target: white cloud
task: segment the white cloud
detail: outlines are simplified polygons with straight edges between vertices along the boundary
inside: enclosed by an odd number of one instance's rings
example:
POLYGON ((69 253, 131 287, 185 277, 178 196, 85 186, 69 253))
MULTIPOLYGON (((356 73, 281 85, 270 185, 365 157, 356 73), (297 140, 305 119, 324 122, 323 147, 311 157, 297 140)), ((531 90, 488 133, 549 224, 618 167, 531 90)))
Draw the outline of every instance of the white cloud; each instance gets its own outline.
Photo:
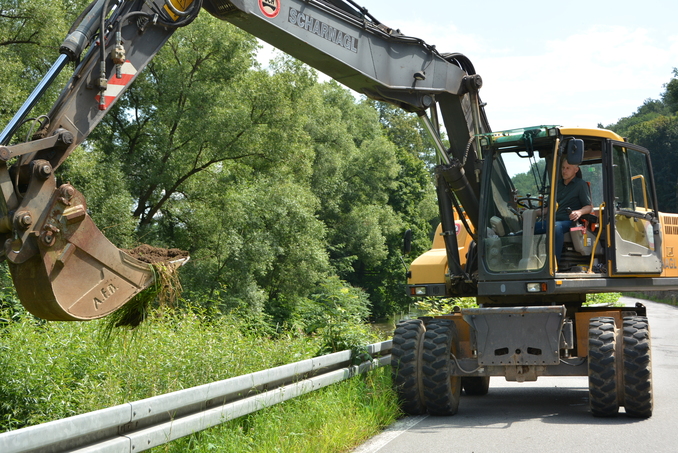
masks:
POLYGON ((593 27, 585 32, 546 42, 543 53, 530 56, 509 56, 480 58, 475 66, 485 81, 481 96, 488 104, 488 115, 492 126, 499 129, 537 124, 560 124, 593 128, 600 122, 608 124, 631 114, 648 98, 657 98, 671 75, 671 68, 678 60, 676 39, 668 46, 653 40, 647 30, 615 27, 593 27))

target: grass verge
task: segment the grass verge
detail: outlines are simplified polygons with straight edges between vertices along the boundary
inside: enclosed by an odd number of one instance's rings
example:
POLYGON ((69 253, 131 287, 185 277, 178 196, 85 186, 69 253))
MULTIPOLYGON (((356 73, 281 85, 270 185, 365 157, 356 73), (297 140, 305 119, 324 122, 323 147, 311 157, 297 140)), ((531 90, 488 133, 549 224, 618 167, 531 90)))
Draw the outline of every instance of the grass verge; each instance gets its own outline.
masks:
POLYGON ((400 413, 395 395, 390 388, 390 367, 383 367, 369 373, 319 390, 195 434, 156 448, 150 451, 171 453, 188 452, 200 453, 207 452, 239 453, 243 452, 264 453, 290 453, 345 452, 377 434, 384 427, 394 422, 400 413))
MULTIPOLYGON (((190 311, 164 310, 161 316, 151 315, 135 330, 120 329, 112 336, 106 336, 106 320, 78 323, 53 322, 41 323, 29 316, 0 326, 0 431, 20 428, 195 386, 313 357, 319 348, 320 339, 303 335, 271 338, 254 335, 237 319, 228 317, 212 317, 190 311)), ((346 451, 394 420, 399 414, 396 397, 391 391, 389 371, 386 367, 258 412, 160 447, 155 451, 198 451, 251 452, 300 451, 329 452, 346 451)))

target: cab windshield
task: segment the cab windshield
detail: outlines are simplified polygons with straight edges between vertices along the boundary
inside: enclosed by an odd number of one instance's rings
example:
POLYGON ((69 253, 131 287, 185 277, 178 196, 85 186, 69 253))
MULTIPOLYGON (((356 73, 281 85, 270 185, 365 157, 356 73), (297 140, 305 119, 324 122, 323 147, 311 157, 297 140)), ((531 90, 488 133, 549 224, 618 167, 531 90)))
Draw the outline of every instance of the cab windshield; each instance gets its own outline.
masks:
POLYGON ((491 174, 489 180, 489 199, 486 205, 485 217, 487 221, 485 231, 480 232, 487 237, 483 242, 485 247, 484 254, 487 267, 491 272, 503 272, 535 270, 541 270, 547 262, 547 245, 546 234, 535 234, 535 223, 550 192, 551 157, 555 147, 552 140, 540 145, 541 151, 535 147, 513 145, 496 148, 492 158, 491 174))
MULTIPOLYGON (((485 204, 484 218, 486 227, 480 233, 486 237, 483 242, 486 268, 491 272, 505 273, 510 272, 539 271, 548 263, 548 244, 547 236, 549 229, 548 209, 541 209, 548 205, 551 198, 558 199, 558 194, 552 194, 552 184, 561 178, 561 164, 565 157, 562 147, 567 141, 560 140, 561 149, 556 150, 556 140, 537 128, 531 140, 526 139, 527 131, 522 135, 500 137, 490 155, 492 160, 487 193, 491 195, 485 204)), ((584 180, 587 184, 592 206, 591 216, 584 221, 595 224, 604 197, 602 163, 602 143, 601 139, 587 138, 584 142, 584 159, 579 167, 576 177, 584 180)), ((565 247, 561 248, 559 268, 570 268, 576 265, 589 264, 592 251, 592 235, 586 233, 575 225, 576 229, 564 234, 565 247)), ((639 193, 634 199, 644 200, 649 198, 642 189, 643 178, 637 177, 630 186, 639 193)))

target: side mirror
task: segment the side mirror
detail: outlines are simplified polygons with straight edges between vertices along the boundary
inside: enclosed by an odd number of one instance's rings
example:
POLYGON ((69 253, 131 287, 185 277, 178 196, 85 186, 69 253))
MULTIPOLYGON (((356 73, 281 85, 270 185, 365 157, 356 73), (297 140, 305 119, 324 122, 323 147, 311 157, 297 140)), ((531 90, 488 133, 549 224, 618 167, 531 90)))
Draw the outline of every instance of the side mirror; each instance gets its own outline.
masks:
POLYGON ((571 165, 579 165, 583 162, 584 152, 584 141, 581 139, 572 139, 568 141, 567 146, 566 154, 567 162, 571 165))
POLYGON ((404 252, 407 256, 411 251, 412 241, 412 234, 413 234, 411 229, 408 229, 404 234, 403 239, 404 245, 403 243, 404 252))

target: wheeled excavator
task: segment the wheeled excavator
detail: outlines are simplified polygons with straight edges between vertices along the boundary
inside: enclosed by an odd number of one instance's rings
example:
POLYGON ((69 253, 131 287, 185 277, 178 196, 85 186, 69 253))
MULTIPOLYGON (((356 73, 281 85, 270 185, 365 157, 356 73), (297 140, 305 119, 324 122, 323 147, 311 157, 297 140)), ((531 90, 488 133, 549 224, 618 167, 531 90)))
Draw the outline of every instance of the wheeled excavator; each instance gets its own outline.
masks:
POLYGON ((151 268, 110 243, 91 221, 83 195, 70 184, 58 184, 54 172, 84 140, 176 30, 191 24, 201 9, 248 32, 321 71, 359 93, 417 114, 436 147, 435 177, 441 222, 430 250, 410 264, 407 287, 412 297, 476 297, 479 308, 455 309, 449 314, 402 321, 395 328, 392 352, 392 379, 407 414, 451 415, 457 412, 461 393, 486 395, 490 376, 502 376, 511 381, 534 381, 540 376, 588 376, 591 413, 597 416, 615 416, 621 406, 629 416, 650 417, 653 409, 650 334, 645 307, 583 307, 587 293, 678 288, 674 246, 678 232, 678 216, 658 212, 649 152, 610 131, 545 125, 497 132, 491 130, 479 94, 483 81, 468 58, 459 53, 442 53, 435 47, 381 23, 365 9, 350 0, 95 0, 84 10, 62 44, 55 63, 0 135, 0 259, 7 261, 20 301, 32 313, 47 320, 92 320, 110 314, 154 282, 151 268), (554 250, 554 213, 557 207, 557 183, 562 162, 580 166, 580 175, 590 187, 594 211, 565 234, 563 251, 554 250), (68 63, 76 65, 71 78, 28 142, 14 137, 34 106, 68 63), (534 227, 539 220, 548 226, 544 232, 534 227))

